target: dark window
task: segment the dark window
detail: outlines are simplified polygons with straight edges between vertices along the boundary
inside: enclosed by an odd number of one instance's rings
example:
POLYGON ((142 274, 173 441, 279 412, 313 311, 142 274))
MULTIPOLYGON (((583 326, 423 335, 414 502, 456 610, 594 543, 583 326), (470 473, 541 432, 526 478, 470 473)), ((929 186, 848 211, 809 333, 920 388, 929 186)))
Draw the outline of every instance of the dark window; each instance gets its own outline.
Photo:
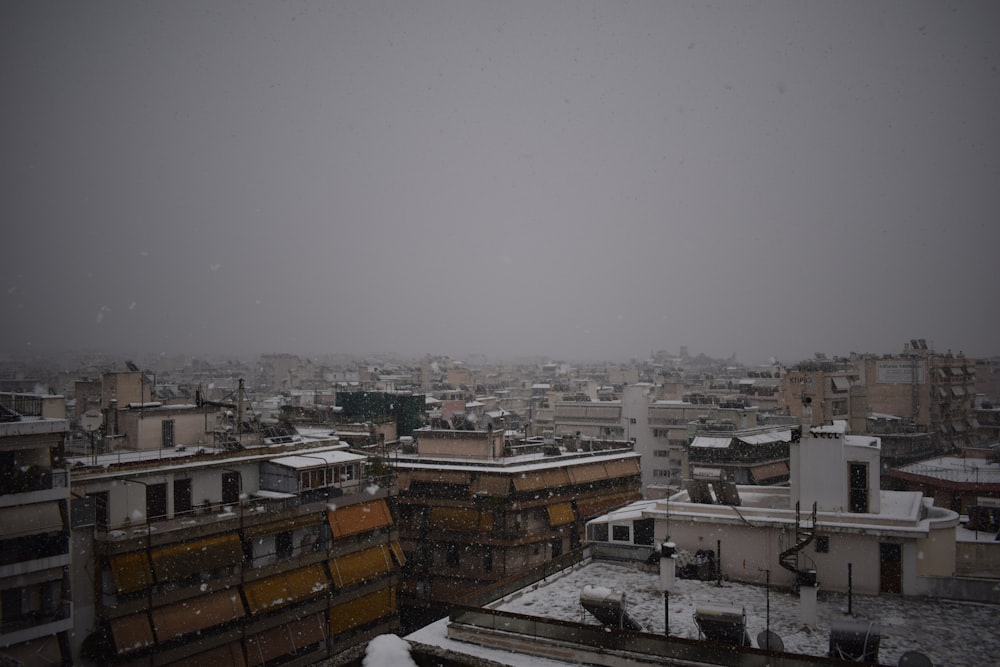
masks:
POLYGON ((254 540, 250 539, 251 540, 243 540, 241 543, 243 558, 243 563, 245 567, 253 567, 254 549, 253 550, 254 540))
POLYGON ((654 541, 654 519, 641 519, 633 521, 633 542, 638 545, 652 545, 654 541))
POLYGON ((488 572, 492 571, 493 565, 493 551, 490 546, 486 546, 484 551, 483 562, 483 569, 488 572))
POLYGON ((450 567, 457 567, 459 564, 459 548, 458 544, 452 543, 447 545, 446 563, 450 567))
POLYGON ((147 486, 146 501, 146 516, 149 521, 155 521, 167 519, 167 490, 165 482, 159 484, 150 484, 147 486))
POLYGON ((161 423, 161 446, 164 448, 173 448, 175 445, 175 439, 174 431, 175 421, 171 419, 172 420, 163 420, 161 423))
POLYGON ((562 554, 562 544, 563 542, 561 537, 557 538, 553 538, 551 542, 551 558, 556 558, 562 554))
POLYGON ((605 542, 608 541, 608 524, 602 524, 594 524, 590 526, 591 538, 594 541, 601 541, 605 542))
POLYGON ((849 499, 850 507, 850 511, 856 513, 868 513, 868 465, 861 463, 851 463, 849 466, 849 473, 850 495, 849 499))
POLYGON ((815 551, 818 553, 829 553, 829 536, 817 536, 815 543, 815 551))
POLYGON ((630 541, 630 530, 628 525, 612 525, 612 541, 626 542, 630 541))
POLYGON ((101 529, 107 529, 109 520, 108 503, 108 491, 92 493, 95 501, 95 519, 97 527, 101 529))
POLYGON ((0 611, 2 611, 2 615, 0 619, 4 625, 11 623, 15 623, 21 619, 22 591, 22 587, 14 587, 3 590, 0 594, 0 611))
POLYGON ((187 514, 191 513, 193 508, 192 499, 192 484, 190 479, 176 479, 174 482, 174 512, 175 516, 187 514))
POLYGON ((222 502, 225 504, 235 504, 239 502, 241 490, 240 477, 238 472, 224 472, 222 479, 222 502))
POLYGON ((292 531, 286 531, 277 534, 275 538, 276 553, 279 558, 287 558, 292 556, 293 550, 293 535, 292 531))

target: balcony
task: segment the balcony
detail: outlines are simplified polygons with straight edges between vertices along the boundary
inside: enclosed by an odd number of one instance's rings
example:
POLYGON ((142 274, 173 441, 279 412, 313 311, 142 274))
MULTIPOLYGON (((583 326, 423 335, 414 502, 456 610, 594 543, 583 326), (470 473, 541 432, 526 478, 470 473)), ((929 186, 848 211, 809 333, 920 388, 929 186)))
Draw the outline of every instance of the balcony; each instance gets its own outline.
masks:
MULTIPOLYGON (((69 536, 64 533, 45 533, 47 534, 30 535, 8 539, 0 540, 0 574, 5 571, 4 566, 29 563, 33 561, 41 561, 62 556, 69 556, 69 536)), ((47 566, 68 564, 68 557, 65 563, 58 561, 46 564, 47 566)))
POLYGON ((44 468, 40 466, 32 466, 26 469, 6 468, 0 471, 0 507, 19 505, 65 499, 69 497, 69 470, 64 468, 44 468))
POLYGON ((53 609, 24 613, 12 620, 0 623, 0 647, 8 646, 49 636, 72 629, 72 603, 67 601, 60 604, 53 609))

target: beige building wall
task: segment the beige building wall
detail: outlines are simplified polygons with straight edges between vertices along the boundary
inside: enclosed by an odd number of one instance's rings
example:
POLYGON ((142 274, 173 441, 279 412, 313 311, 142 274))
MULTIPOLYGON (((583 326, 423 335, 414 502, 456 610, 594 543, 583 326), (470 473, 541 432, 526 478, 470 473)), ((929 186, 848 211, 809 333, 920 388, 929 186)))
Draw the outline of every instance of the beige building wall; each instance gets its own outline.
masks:
POLYGON ((102 384, 101 403, 102 407, 107 407, 112 399, 116 399, 118 404, 121 408, 130 403, 146 403, 152 401, 152 383, 144 374, 138 371, 131 371, 127 372, 119 372, 105 373, 102 377, 102 384))
POLYGON ((142 451, 159 449, 162 445, 163 421, 174 420, 174 446, 189 446, 212 443, 211 431, 214 427, 214 417, 205 410, 191 411, 192 410, 178 411, 160 408, 147 410, 120 410, 118 420, 119 432, 124 435, 123 448, 142 451))
POLYGON ((504 451, 504 431, 463 431, 422 429, 414 432, 417 442, 417 449, 421 457, 466 458, 484 460, 503 457, 504 451))

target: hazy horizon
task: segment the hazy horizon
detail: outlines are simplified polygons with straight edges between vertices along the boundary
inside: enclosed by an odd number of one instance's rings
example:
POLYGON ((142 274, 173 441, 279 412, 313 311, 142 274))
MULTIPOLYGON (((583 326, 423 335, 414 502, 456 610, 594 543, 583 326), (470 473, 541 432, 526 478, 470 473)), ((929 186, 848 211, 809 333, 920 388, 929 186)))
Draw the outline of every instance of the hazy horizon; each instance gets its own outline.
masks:
POLYGON ((1000 183, 1000 8, 996 2, 603 2, 220 2, 31 2, 0 5, 0 83, 4 92, 2 182, 6 258, 0 270, 0 353, 17 356, 72 349, 176 354, 385 354, 625 360, 686 345, 692 353, 753 364, 830 355, 899 353, 912 337, 973 357, 996 356, 1000 183))

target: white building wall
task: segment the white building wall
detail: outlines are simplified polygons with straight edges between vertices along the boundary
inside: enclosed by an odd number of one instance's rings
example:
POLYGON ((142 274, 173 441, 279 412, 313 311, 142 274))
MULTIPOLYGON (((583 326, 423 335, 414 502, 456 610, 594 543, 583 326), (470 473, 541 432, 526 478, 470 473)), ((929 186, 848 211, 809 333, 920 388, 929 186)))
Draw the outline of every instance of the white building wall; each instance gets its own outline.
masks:
POLYGON ((791 509, 798 502, 803 511, 810 511, 815 501, 819 511, 846 511, 847 506, 846 489, 846 469, 844 464, 842 435, 818 438, 806 432, 799 443, 792 443, 790 447, 791 509))
MULTIPOLYGON (((649 424, 649 412, 650 396, 654 388, 652 384, 644 383, 625 386, 622 402, 622 418, 625 423, 625 431, 626 437, 635 441, 635 451, 640 454, 641 485, 644 496, 646 487, 654 481, 653 473, 656 463, 653 452, 656 442, 649 424)), ((661 466, 666 467, 666 460, 660 462, 661 466)))
MULTIPOLYGON (((669 540, 693 556, 698 550, 705 549, 715 552, 721 540, 721 563, 723 575, 734 580, 764 584, 769 570, 771 585, 791 587, 795 584, 795 575, 781 566, 779 560, 781 552, 795 543, 795 532, 792 526, 772 527, 714 524, 703 521, 684 521, 672 516, 669 525, 669 540)), ((821 590, 846 592, 848 588, 848 563, 852 564, 852 585, 855 593, 877 594, 879 590, 880 564, 879 537, 844 533, 824 533, 830 538, 830 553, 816 553, 815 543, 806 546, 800 553, 800 568, 816 570, 821 590)), ((667 521, 657 521, 655 536, 656 544, 667 540, 667 521)), ((904 575, 912 566, 904 560, 904 575)))

